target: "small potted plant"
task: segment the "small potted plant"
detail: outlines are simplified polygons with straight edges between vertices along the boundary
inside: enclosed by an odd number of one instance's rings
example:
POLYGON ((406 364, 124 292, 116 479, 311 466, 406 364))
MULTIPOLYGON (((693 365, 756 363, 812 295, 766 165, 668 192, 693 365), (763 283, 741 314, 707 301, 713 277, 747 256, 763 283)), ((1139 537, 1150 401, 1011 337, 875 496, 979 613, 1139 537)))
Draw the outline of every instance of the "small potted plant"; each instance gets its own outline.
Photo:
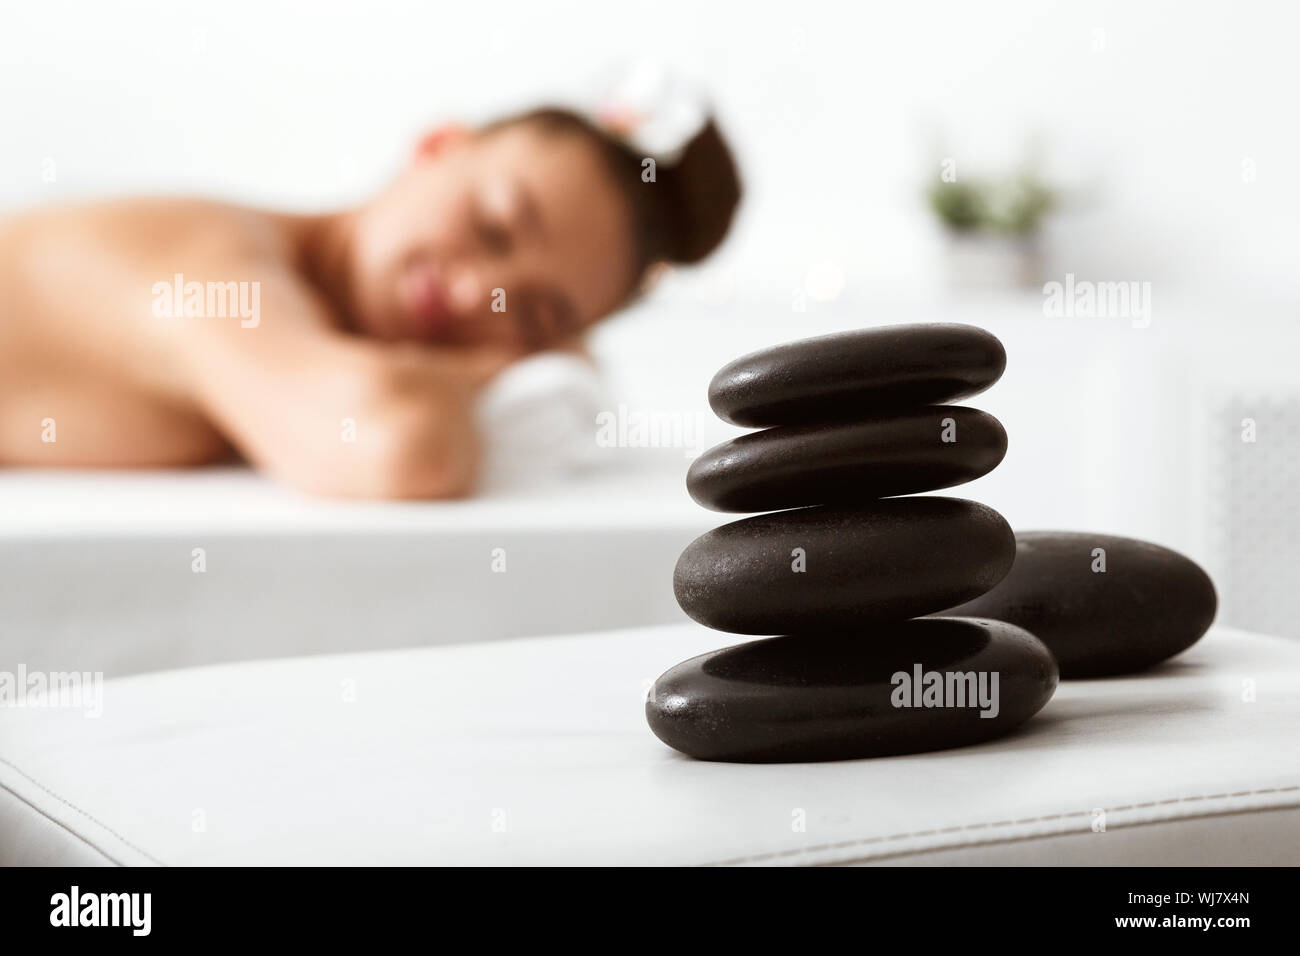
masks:
POLYGON ((1043 219, 1057 204, 1057 193, 1031 170, 1023 170, 1001 178, 941 178, 928 188, 927 197, 930 206, 947 230, 950 279, 955 288, 1025 288, 1038 286, 1042 280, 1040 237, 1043 219))

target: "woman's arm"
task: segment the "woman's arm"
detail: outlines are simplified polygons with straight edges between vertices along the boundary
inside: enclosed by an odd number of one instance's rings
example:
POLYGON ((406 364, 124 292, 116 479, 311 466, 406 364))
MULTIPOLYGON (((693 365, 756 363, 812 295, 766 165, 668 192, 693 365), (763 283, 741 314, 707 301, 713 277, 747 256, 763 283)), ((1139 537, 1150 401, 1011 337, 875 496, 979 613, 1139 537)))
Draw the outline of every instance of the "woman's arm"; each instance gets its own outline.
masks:
POLYGON ((440 498, 463 495, 472 488, 480 458, 471 412, 479 388, 517 356, 506 353, 382 343, 347 335, 332 328, 319 300, 290 277, 261 284, 262 321, 253 329, 229 322, 204 323, 179 339, 178 345, 196 403, 236 448, 256 467, 290 486, 318 494, 349 497, 440 498))

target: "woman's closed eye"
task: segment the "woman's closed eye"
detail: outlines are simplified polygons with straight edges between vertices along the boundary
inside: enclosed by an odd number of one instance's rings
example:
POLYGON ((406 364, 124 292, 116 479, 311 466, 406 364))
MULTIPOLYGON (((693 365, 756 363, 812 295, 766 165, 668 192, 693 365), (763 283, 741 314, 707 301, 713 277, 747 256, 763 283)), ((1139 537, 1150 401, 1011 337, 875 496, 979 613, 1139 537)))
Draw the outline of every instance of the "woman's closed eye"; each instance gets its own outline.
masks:
POLYGON ((476 211, 474 218, 474 228, 485 249, 495 255, 506 255, 513 249, 513 237, 509 225, 494 218, 488 213, 480 209, 476 211))
POLYGON ((511 310, 522 337, 529 347, 538 348, 553 344, 574 330, 574 314, 571 306, 559 296, 533 294, 531 290, 525 290, 523 295, 517 296, 518 307, 511 310))
POLYGON ((520 231, 528 220, 529 206, 526 198, 517 184, 508 179, 494 179, 483 184, 478 192, 474 209, 474 226, 486 250, 497 255, 505 255, 513 250, 520 231))
POLYGON ((522 338, 529 348, 539 348, 545 345, 553 335, 553 330, 544 313, 532 300, 525 300, 514 313, 516 323, 522 338))

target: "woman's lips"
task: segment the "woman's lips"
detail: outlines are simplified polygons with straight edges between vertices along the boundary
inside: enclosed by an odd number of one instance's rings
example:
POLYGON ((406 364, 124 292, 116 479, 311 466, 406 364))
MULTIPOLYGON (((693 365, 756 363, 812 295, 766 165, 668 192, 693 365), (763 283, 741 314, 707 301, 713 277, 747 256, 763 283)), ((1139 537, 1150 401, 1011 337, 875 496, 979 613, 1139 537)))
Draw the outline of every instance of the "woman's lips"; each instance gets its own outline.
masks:
POLYGON ((399 280, 398 297, 415 333, 422 337, 442 338, 451 326, 453 317, 449 305, 447 291, 434 269, 427 265, 420 264, 408 269, 399 280))

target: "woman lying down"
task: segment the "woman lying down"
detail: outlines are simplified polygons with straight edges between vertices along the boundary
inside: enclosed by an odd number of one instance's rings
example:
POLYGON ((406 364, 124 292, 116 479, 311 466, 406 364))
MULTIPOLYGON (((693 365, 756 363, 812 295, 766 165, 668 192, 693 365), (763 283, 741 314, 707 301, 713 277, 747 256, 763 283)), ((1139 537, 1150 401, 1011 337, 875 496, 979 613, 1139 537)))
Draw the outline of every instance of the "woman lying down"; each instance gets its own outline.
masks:
POLYGON ((711 121, 698 130, 673 162, 651 164, 621 136, 572 112, 545 108, 478 128, 442 127, 419 142, 408 165, 378 196, 354 209, 326 215, 291 215, 196 200, 133 200, 29 212, 0 225, 0 463, 15 465, 168 467, 213 462, 235 453, 290 486, 327 495, 396 498, 449 497, 471 490, 481 455, 471 412, 481 388, 508 364, 538 351, 574 347, 587 329, 630 299, 655 264, 699 262, 724 238, 740 194, 730 152, 711 121))

